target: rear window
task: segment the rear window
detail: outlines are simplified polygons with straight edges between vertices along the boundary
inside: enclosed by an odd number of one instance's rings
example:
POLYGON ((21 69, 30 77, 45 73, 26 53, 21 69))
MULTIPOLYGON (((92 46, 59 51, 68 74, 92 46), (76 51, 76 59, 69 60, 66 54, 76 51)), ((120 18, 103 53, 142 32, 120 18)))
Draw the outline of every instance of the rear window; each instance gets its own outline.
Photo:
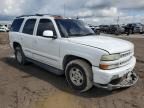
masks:
POLYGON ((21 19, 15 19, 12 24, 10 31, 17 32, 19 32, 21 26, 24 20, 24 18, 19 18, 21 19))
POLYGON ((36 21, 36 19, 28 19, 25 24, 23 29, 23 33, 32 35, 33 33, 36 21))

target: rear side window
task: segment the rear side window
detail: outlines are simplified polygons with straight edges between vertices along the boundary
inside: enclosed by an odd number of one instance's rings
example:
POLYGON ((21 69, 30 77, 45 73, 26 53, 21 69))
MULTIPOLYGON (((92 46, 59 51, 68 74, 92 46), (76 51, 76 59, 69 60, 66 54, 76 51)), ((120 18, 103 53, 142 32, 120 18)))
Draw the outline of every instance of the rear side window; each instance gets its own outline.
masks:
POLYGON ((25 24, 22 32, 26 34, 28 34, 32 35, 33 33, 36 21, 36 19, 28 19, 25 24))
POLYGON ((21 19, 15 19, 12 24, 10 31, 17 32, 19 32, 21 26, 24 20, 24 18, 19 18, 21 19))

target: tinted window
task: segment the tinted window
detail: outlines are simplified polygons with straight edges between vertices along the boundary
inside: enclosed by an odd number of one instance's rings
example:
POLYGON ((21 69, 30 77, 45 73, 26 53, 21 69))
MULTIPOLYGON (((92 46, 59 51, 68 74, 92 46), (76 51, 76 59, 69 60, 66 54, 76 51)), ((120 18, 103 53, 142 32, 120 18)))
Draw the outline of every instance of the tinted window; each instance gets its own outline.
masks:
POLYGON ((34 30, 35 22, 36 24, 36 19, 28 19, 25 24, 23 29, 23 33, 29 34, 32 35, 34 30))
POLYGON ((55 36, 56 34, 56 32, 53 24, 51 20, 47 19, 41 19, 38 26, 37 33, 38 36, 43 36, 43 32, 46 30, 52 30, 55 36))
POLYGON ((21 19, 15 19, 13 22, 12 27, 11 25, 11 30, 10 31, 18 32, 19 31, 22 24, 24 20, 24 18, 19 18, 21 19))

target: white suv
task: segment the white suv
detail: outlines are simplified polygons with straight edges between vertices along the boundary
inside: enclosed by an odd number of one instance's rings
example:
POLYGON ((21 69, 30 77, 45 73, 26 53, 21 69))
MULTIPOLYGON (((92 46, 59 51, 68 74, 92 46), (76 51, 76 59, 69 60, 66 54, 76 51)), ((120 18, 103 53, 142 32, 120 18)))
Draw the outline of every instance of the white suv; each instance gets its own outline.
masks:
POLYGON ((70 86, 77 91, 82 92, 86 91, 92 87, 93 85, 110 90, 125 87, 129 87, 133 85, 137 82, 138 78, 134 70, 136 62, 136 58, 134 56, 134 45, 127 41, 110 37, 98 36, 85 24, 82 21, 74 19, 64 18, 60 16, 52 15, 41 15, 28 15, 17 17, 14 21, 11 27, 11 30, 9 34, 11 47, 13 48, 15 53, 16 59, 20 64, 24 64, 28 61, 35 63, 46 69, 51 72, 58 74, 58 75, 65 74, 67 80, 70 86))

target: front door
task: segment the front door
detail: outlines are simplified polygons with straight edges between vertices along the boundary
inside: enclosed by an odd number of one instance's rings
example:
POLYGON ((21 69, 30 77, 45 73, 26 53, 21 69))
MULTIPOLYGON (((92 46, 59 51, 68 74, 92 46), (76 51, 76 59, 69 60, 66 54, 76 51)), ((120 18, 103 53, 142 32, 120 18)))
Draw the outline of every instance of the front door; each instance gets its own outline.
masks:
POLYGON ((49 66, 57 67, 58 69, 59 65, 60 55, 59 53, 60 43, 59 39, 55 39, 49 38, 43 36, 43 32, 46 30, 52 30, 54 34, 55 37, 57 35, 53 24, 51 20, 47 19, 40 19, 40 21, 39 21, 37 30, 36 34, 37 36, 35 40, 35 52, 33 53, 34 59, 46 64, 51 65, 49 66))

